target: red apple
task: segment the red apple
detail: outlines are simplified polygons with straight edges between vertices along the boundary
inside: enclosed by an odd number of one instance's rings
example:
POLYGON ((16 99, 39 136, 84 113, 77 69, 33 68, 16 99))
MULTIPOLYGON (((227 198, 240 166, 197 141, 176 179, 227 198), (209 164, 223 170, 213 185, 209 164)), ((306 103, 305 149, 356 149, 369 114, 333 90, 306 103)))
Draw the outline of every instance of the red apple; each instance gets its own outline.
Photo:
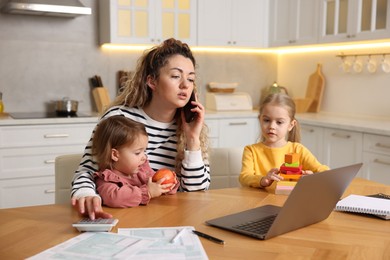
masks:
POLYGON ((171 184, 175 183, 175 173, 169 169, 165 168, 162 168, 157 171, 152 178, 152 181, 155 182, 156 182, 161 179, 165 177, 164 183, 163 181, 162 184, 171 184))

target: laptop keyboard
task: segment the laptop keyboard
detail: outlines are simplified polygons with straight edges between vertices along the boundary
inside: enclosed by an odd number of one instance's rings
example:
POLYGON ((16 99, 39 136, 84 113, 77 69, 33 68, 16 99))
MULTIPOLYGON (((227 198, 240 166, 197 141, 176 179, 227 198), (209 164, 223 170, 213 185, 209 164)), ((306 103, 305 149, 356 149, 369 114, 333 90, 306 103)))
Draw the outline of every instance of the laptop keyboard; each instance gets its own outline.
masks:
POLYGON ((259 234, 263 234, 267 233, 267 232, 271 226, 277 215, 278 214, 275 214, 259 220, 247 222, 245 223, 233 226, 233 228, 235 228, 241 230, 255 233, 259 234))

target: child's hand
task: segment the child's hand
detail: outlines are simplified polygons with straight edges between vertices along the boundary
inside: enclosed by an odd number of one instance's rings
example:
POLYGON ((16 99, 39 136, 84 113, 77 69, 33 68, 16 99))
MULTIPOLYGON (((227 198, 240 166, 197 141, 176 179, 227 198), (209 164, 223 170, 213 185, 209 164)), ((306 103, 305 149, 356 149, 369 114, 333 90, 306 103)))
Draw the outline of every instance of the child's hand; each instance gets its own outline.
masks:
POLYGON ((173 185, 171 186, 170 190, 167 194, 171 195, 176 194, 177 191, 180 185, 180 183, 176 175, 175 176, 175 181, 173 185))
POLYGON ((175 188, 178 183, 178 179, 176 173, 174 173, 175 177, 175 181, 174 182, 170 188, 170 192, 171 191, 175 188))
POLYGON ((308 175, 313 174, 313 172, 309 170, 302 170, 302 175, 308 175))
POLYGON ((164 182, 165 178, 163 178, 157 181, 158 182, 153 182, 151 177, 150 177, 147 184, 149 193, 150 193, 151 198, 159 197, 160 196, 164 193, 166 193, 170 191, 171 189, 175 184, 162 184, 160 183, 164 182))
POLYGON ((266 187, 270 186, 273 182, 274 181, 279 181, 284 179, 283 177, 279 175, 279 169, 277 168, 273 168, 268 172, 266 176, 262 177, 260 181, 260 187, 266 187))

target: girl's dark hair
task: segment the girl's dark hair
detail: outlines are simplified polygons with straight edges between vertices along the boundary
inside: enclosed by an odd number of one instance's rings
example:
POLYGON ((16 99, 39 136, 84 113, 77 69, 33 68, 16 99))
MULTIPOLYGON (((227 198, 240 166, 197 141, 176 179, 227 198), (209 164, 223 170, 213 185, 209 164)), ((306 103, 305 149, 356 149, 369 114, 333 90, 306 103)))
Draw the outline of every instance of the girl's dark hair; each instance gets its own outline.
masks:
POLYGON ((301 137, 300 136, 300 127, 299 123, 295 118, 296 108, 295 104, 293 100, 289 95, 282 93, 277 93, 275 94, 270 94, 264 98, 259 111, 261 116, 265 105, 270 104, 286 108, 287 112, 288 110, 289 117, 291 121, 295 120, 296 124, 289 133, 288 136, 287 140, 293 142, 300 142, 301 137))
POLYGON ((98 163, 100 170, 111 169, 112 167, 111 153, 112 149, 118 149, 125 145, 131 145, 138 138, 142 135, 148 136, 143 124, 132 120, 121 115, 112 116, 102 120, 98 125, 96 129, 93 137, 92 148, 92 155, 98 163))

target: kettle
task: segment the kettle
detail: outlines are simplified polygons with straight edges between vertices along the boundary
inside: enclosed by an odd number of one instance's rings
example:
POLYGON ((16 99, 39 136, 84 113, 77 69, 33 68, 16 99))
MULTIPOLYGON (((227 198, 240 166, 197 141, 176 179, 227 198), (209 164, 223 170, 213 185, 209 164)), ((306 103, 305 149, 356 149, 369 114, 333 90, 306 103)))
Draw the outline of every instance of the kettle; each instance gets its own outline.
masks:
POLYGON ((2 98, 2 92, 0 92, 0 113, 3 113, 4 111, 4 106, 2 98))
POLYGON ((284 93, 288 95, 288 93, 287 88, 283 87, 284 86, 279 86, 275 81, 271 86, 263 88, 261 95, 260 102, 261 105, 266 96, 270 95, 269 94, 281 93, 285 92, 284 93))
POLYGON ((283 92, 288 95, 288 93, 287 88, 283 87, 284 86, 279 86, 275 81, 268 89, 268 94, 272 94, 279 93, 283 92))

